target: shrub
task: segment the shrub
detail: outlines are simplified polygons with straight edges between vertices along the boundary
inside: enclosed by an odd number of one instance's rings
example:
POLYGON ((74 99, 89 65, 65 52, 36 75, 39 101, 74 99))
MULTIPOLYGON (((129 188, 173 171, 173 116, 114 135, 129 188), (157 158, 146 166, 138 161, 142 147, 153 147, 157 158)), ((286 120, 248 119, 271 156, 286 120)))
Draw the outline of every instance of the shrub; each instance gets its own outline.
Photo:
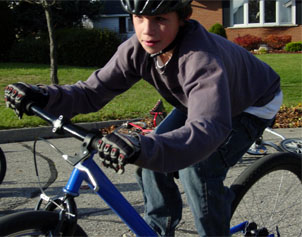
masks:
POLYGON ((285 50, 285 51, 292 52, 302 51, 302 42, 292 42, 287 44, 286 43, 285 50))
MULTIPOLYGON (((55 34, 57 45, 58 64, 74 66, 94 66, 101 67, 105 65, 115 52, 118 46, 121 42, 117 34, 106 30, 71 28, 73 29, 65 29, 56 31, 55 34)), ((50 60, 49 57, 49 47, 48 34, 43 34, 38 38, 28 37, 16 43, 11 50, 10 59, 11 61, 20 62, 27 62, 48 64, 50 60)))
POLYGON ((38 38, 34 38, 36 37, 29 36, 24 39, 20 40, 14 44, 10 52, 10 60, 14 62, 38 63, 40 63, 44 64, 49 63, 49 46, 48 39, 47 41, 44 37, 38 38))
POLYGON ((287 43, 291 42, 291 36, 289 35, 280 36, 276 35, 267 35, 269 36, 265 37, 264 41, 267 45, 273 49, 282 49, 287 43))
POLYGON ((234 42, 239 45, 243 47, 248 50, 258 49, 260 44, 262 41, 260 37, 255 36, 248 34, 243 36, 238 36, 238 37, 234 39, 234 42))
POLYGON ((209 32, 219 35, 225 38, 227 38, 226 32, 224 28, 221 24, 217 23, 213 25, 209 30, 209 32))
POLYGON ((0 1, 0 23, 1 21, 0 28, 0 36, 1 34, 0 41, 0 61, 2 61, 7 62, 8 60, 10 50, 15 40, 15 32, 14 21, 13 17, 12 12, 9 8, 8 3, 9 5, 8 1, 0 1))
POLYGON ((107 62, 112 56, 121 42, 117 34, 113 32, 107 30, 85 29, 77 29, 69 29, 61 30, 57 32, 58 49, 58 60, 60 64, 72 65, 79 66, 104 66, 107 62))

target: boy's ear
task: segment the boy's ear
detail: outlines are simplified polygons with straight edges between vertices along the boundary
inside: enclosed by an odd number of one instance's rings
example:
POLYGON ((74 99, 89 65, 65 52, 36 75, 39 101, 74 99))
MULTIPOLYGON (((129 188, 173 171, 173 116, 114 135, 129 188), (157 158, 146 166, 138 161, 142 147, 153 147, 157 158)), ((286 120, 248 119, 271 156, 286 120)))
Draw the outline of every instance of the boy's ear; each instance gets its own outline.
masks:
POLYGON ((192 14, 192 11, 185 19, 185 20, 189 20, 191 18, 192 14))
POLYGON ((185 25, 185 22, 189 20, 191 18, 192 14, 192 13, 188 15, 185 19, 181 20, 181 26, 185 25))
POLYGON ((187 17, 181 20, 181 26, 183 26, 184 25, 186 21, 190 19, 192 15, 192 11, 187 17))

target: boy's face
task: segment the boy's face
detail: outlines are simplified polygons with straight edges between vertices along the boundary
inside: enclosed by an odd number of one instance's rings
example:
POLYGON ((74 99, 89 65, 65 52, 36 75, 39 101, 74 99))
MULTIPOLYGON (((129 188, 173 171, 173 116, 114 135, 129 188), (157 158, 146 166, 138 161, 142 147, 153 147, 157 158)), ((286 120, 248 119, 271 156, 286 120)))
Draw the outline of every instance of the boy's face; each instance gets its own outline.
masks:
POLYGON ((137 38, 142 46, 149 54, 153 54, 158 52, 166 48, 175 38, 178 32, 179 28, 183 23, 179 18, 176 12, 172 12, 168 13, 154 16, 133 15, 133 22, 137 38))

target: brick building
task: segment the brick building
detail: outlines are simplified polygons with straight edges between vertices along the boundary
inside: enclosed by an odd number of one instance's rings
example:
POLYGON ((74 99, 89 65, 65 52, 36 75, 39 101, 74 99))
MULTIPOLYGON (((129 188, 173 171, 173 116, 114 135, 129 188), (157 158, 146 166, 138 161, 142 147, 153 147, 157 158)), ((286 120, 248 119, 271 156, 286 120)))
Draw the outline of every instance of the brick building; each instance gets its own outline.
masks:
POLYGON ((192 2, 193 10, 192 18, 198 20, 207 30, 216 23, 220 23, 225 27, 228 39, 232 41, 238 36, 242 36, 246 34, 254 35, 263 38, 268 35, 272 34, 279 35, 291 35, 293 41, 291 42, 302 41, 302 0, 202 0, 197 0, 192 2))
MULTIPOLYGON (((254 35, 263 38, 268 35, 272 34, 281 35, 292 35, 292 42, 302 41, 302 0, 196 0, 192 2, 193 12, 192 18, 198 20, 207 30, 216 23, 222 24, 225 28, 227 33, 228 39, 232 41, 238 36, 242 36, 246 34, 254 35)), ((123 10, 119 1, 104 1, 104 6, 103 13, 98 21, 90 22, 90 27, 101 28, 107 28, 116 32, 128 39, 134 32, 133 26, 129 15, 123 10)))

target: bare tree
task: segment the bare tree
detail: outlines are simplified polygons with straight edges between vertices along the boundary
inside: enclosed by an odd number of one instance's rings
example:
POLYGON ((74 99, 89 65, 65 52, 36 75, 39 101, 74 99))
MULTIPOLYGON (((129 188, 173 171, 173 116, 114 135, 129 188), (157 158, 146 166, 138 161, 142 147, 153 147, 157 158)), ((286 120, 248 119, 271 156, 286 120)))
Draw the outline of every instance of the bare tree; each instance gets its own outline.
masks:
POLYGON ((50 79, 52 84, 58 84, 59 82, 57 74, 58 66, 57 60, 57 56, 56 43, 54 35, 54 30, 52 18, 52 6, 56 5, 56 0, 23 0, 26 2, 33 4, 38 4, 42 6, 44 10, 46 18, 47 25, 49 37, 50 47, 50 79))

